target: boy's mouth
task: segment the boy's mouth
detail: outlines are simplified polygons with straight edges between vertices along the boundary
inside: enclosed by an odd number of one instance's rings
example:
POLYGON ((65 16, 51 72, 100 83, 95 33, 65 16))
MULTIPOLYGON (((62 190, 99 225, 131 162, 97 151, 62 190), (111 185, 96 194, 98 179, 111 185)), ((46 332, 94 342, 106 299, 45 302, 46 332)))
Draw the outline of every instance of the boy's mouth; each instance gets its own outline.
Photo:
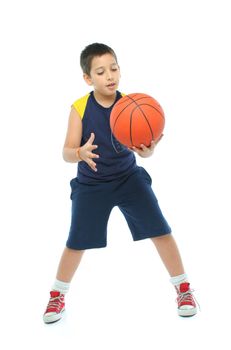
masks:
POLYGON ((117 84, 114 83, 110 83, 112 84, 108 84, 107 87, 113 87, 117 84))

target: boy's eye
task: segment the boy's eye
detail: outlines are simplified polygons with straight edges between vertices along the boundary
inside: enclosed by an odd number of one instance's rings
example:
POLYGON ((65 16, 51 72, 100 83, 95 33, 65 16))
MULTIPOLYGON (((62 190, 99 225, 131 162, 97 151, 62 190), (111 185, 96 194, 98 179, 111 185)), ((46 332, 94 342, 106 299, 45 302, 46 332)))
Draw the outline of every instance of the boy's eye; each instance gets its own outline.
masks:
MULTIPOLYGON (((97 75, 103 75, 104 73, 104 71, 101 71, 97 72, 97 75)), ((112 68, 111 67, 111 71, 113 71, 113 72, 118 70, 118 68, 116 67, 112 68)))

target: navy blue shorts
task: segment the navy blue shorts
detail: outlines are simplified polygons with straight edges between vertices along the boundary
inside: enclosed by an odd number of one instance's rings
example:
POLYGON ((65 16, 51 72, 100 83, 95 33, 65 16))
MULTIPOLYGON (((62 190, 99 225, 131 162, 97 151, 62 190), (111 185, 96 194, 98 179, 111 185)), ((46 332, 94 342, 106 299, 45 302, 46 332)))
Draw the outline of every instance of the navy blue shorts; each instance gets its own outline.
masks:
POLYGON ((92 184, 84 184, 79 182, 77 177, 70 181, 71 188, 72 210, 71 225, 69 235, 66 245, 68 248, 80 250, 95 248, 107 247, 107 225, 110 214, 114 206, 117 206, 123 214, 129 227, 134 241, 160 236, 171 233, 171 229, 164 217, 159 207, 157 199, 152 189, 151 185, 152 181, 150 176, 143 167, 138 167, 133 174, 108 182, 92 184))

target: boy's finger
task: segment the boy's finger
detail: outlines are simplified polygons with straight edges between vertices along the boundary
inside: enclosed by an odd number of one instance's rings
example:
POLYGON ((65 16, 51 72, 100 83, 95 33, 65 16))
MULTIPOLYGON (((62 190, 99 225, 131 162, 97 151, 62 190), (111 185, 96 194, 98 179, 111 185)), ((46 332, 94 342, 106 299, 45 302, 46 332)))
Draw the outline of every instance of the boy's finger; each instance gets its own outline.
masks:
POLYGON ((96 167, 96 163, 92 160, 91 159, 88 163, 88 164, 92 170, 97 171, 96 167))
POLYGON ((91 135, 88 141, 91 145, 92 144, 95 138, 95 134, 93 133, 91 133, 91 135))
POLYGON ((91 158, 99 158, 99 155, 94 153, 91 153, 91 158))
POLYGON ((141 144, 140 147, 143 151, 147 150, 148 149, 145 145, 141 144))
POLYGON ((94 145, 90 146, 90 149, 93 150, 98 148, 98 145, 94 145))

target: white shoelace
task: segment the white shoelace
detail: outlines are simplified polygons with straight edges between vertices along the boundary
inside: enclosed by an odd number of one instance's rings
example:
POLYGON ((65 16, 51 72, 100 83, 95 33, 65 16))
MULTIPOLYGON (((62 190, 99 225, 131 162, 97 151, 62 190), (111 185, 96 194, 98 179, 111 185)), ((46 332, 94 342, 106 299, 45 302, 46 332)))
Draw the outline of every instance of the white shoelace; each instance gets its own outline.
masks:
MULTIPOLYGON (((47 310, 49 309, 52 308, 56 308, 60 309, 61 307, 61 303, 64 301, 62 301, 60 296, 58 297, 50 298, 49 302, 47 306, 47 310)), ((45 311, 47 312, 49 311, 47 311, 45 311)))
POLYGON ((194 299, 195 299, 197 305, 198 305, 200 312, 201 310, 201 308, 199 303, 194 294, 193 295, 194 290, 192 289, 186 292, 179 292, 179 296, 178 299, 179 297, 178 301, 176 298, 176 302, 183 302, 181 301, 191 302, 193 298, 194 299))

